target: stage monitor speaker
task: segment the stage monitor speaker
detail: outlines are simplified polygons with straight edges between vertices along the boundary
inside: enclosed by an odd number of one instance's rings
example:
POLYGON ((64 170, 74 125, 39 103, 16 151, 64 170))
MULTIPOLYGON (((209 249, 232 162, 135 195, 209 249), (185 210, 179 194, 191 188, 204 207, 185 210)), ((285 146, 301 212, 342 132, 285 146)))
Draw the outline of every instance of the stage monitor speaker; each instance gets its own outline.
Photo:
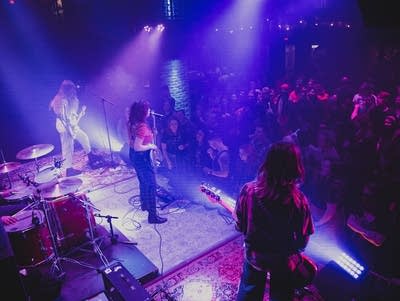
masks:
POLYGON ((101 271, 103 279, 106 294, 111 301, 129 301, 133 300, 138 301, 150 301, 151 297, 149 294, 141 285, 120 262, 113 262, 110 266, 104 267, 101 271))

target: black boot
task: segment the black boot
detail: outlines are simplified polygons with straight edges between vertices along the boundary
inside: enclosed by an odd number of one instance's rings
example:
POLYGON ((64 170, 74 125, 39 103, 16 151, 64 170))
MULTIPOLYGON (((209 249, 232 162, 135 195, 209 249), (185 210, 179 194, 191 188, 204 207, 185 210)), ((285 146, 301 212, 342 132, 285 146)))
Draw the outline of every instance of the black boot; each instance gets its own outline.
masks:
POLYGON ((148 219, 148 223, 151 224, 161 224, 167 222, 167 218, 164 218, 157 215, 151 216, 149 215, 148 219))

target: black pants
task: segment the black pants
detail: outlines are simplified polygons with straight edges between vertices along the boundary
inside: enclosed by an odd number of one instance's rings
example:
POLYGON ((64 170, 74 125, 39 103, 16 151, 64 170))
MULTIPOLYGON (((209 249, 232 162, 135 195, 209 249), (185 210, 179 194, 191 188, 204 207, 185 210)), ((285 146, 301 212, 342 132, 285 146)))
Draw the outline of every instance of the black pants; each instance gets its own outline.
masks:
MULTIPOLYGON (((243 264, 243 268, 236 301, 262 301, 267 280, 267 272, 257 270, 245 259, 243 264)), ((269 291, 269 296, 271 301, 292 301, 294 297, 294 287, 290 280, 292 274, 285 263, 276 262, 278 263, 273 264, 271 268, 271 275, 269 291)))
POLYGON ((155 173, 151 160, 150 155, 150 151, 139 152, 135 151, 131 148, 129 153, 130 159, 136 171, 138 177, 140 192, 141 206, 146 209, 149 213, 149 217, 154 217, 157 215, 156 208, 156 197, 157 187, 155 173))

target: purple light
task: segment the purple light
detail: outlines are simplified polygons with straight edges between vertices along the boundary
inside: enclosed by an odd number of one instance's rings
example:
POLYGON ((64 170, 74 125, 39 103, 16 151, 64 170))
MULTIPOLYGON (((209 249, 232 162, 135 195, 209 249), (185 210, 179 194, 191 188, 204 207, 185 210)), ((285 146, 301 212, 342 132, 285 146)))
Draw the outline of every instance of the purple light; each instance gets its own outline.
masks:
POLYGON ((150 32, 151 31, 151 27, 147 25, 145 26, 144 27, 144 31, 146 32, 150 32))

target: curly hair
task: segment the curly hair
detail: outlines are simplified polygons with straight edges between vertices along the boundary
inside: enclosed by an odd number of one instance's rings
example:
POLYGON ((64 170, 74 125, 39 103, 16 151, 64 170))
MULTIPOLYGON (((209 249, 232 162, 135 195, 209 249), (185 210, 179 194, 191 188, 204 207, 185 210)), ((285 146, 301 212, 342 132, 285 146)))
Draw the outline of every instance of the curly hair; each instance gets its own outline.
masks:
POLYGON ((143 101, 134 102, 131 106, 129 114, 129 123, 132 125, 145 122, 147 115, 150 106, 148 101, 145 101, 141 100, 143 101))

